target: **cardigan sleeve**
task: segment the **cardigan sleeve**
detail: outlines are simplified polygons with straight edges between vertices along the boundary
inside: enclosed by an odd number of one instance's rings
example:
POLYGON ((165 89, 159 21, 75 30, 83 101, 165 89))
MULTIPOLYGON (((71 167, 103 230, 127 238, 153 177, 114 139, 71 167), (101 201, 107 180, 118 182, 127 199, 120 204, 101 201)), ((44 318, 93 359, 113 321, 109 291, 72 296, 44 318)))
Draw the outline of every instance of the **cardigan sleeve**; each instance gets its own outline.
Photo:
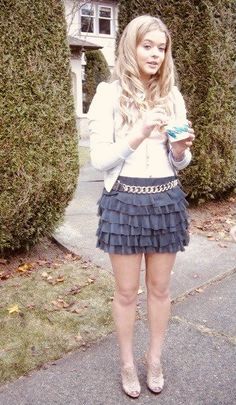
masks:
POLYGON ((114 111, 115 105, 118 95, 118 89, 115 82, 109 83, 102 82, 98 85, 96 93, 90 106, 88 114, 90 138, 90 152, 91 162, 94 167, 99 170, 108 170, 118 165, 128 157, 134 150, 130 147, 126 138, 114 139, 114 111))
MULTIPOLYGON (((176 116, 177 121, 186 121, 187 119, 187 114, 185 102, 183 97, 177 86, 174 86, 173 90, 174 102, 175 118, 176 116)), ((190 149, 188 148, 185 150, 184 157, 181 161, 175 161, 171 150, 171 145, 170 143, 169 159, 171 163, 176 170, 181 170, 188 166, 191 162, 192 156, 190 149)))

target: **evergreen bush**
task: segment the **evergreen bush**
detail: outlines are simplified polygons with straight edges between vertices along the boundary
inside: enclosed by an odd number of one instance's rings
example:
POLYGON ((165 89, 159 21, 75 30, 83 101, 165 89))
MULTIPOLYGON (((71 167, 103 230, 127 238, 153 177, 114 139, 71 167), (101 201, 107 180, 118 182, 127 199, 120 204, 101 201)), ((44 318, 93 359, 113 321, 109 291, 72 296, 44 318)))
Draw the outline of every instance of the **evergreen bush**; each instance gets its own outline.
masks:
POLYGON ((83 87, 83 91, 85 95, 84 108, 84 114, 88 111, 89 106, 95 94, 97 86, 100 82, 109 80, 110 75, 110 71, 107 63, 105 58, 103 54, 100 50, 95 50, 91 51, 85 51, 86 58, 85 75, 85 79, 83 87))
POLYGON ((235 8, 233 0, 177 0, 158 0, 132 0, 128 3, 124 0, 120 0, 118 21, 119 25, 119 35, 130 20, 139 15, 148 14, 161 17, 171 31, 173 43, 173 53, 181 90, 186 102, 188 111, 188 117, 193 123, 196 136, 193 149, 193 162, 180 176, 184 186, 191 199, 202 201, 222 196, 224 192, 231 190, 236 185, 235 166, 235 140, 236 136, 235 121, 235 107, 236 103, 235 88, 235 8))
POLYGON ((69 48, 67 43, 63 1, 39 0, 35 1, 25 0, 0 0, 0 13, 1 51, 2 59, 0 69, 0 106, 1 114, 0 137, 0 183, 1 187, 0 202, 0 251, 13 250, 30 246, 42 237, 50 234, 62 216, 65 208, 73 193, 78 175, 77 138, 70 72, 69 48))

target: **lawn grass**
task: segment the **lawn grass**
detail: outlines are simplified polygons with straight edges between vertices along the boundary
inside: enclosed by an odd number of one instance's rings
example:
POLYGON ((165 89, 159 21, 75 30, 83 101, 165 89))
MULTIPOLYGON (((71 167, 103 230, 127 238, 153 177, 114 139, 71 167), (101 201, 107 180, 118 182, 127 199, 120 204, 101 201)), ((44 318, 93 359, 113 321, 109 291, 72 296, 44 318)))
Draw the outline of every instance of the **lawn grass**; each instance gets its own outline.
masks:
MULTIPOLYGON (((113 293, 113 278, 111 274, 81 259, 70 263, 62 264, 57 268, 47 267, 32 271, 30 267, 21 273, 16 273, 8 279, 0 282, 0 292, 1 296, 0 307, 0 383, 2 384, 15 379, 48 362, 62 357, 65 353, 75 350, 92 342, 106 335, 113 330, 113 323, 111 313, 111 305, 113 293)), ((79 156, 80 168, 89 163, 89 148, 79 146, 79 156)))
POLYGON ((106 335, 113 330, 113 324, 111 312, 111 306, 113 291, 113 278, 111 274, 95 266, 86 264, 82 259, 68 264, 64 264, 56 268, 46 268, 12 277, 0 284, 1 297, 0 310, 0 382, 5 383, 25 374, 49 361, 60 358, 66 353, 84 346, 106 335))

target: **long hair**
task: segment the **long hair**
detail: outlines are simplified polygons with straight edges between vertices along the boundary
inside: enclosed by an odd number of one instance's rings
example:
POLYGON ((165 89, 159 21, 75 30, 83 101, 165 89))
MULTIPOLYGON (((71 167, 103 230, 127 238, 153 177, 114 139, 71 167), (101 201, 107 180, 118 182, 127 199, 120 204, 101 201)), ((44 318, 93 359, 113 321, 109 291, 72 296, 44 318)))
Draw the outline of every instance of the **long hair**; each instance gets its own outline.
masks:
POLYGON ((113 74, 113 79, 118 79, 121 85, 120 108, 122 119, 124 124, 132 125, 135 118, 130 112, 131 105, 136 111, 136 115, 140 115, 140 112, 148 108, 152 108, 159 103, 169 105, 171 100, 171 91, 174 85, 174 67, 171 50, 171 38, 168 30, 165 24, 158 18, 147 15, 143 15, 135 18, 128 24, 123 32, 119 42, 118 50, 118 54, 113 74), (157 30, 165 33, 166 39, 166 47, 164 60, 158 72, 150 78, 144 89, 144 86, 141 80, 136 55, 136 51, 137 47, 147 33, 154 30, 157 30), (144 99, 145 92, 145 101, 144 99))

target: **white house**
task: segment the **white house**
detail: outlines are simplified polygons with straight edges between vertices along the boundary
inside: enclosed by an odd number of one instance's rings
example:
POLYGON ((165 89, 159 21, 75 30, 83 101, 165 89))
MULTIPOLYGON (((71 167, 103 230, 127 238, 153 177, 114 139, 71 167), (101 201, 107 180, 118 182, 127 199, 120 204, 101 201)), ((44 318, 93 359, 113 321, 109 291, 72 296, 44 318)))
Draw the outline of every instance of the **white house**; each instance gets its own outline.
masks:
POLYGON ((115 44, 117 28, 118 11, 117 0, 93 0, 89 1, 79 0, 64 0, 67 25, 68 36, 71 52, 71 64, 76 113, 78 120, 78 126, 80 130, 80 135, 83 137, 87 135, 87 122, 86 115, 83 111, 83 106, 82 85, 84 78, 84 67, 86 63, 84 55, 85 50, 101 49, 111 70, 113 68, 115 60, 115 44))

